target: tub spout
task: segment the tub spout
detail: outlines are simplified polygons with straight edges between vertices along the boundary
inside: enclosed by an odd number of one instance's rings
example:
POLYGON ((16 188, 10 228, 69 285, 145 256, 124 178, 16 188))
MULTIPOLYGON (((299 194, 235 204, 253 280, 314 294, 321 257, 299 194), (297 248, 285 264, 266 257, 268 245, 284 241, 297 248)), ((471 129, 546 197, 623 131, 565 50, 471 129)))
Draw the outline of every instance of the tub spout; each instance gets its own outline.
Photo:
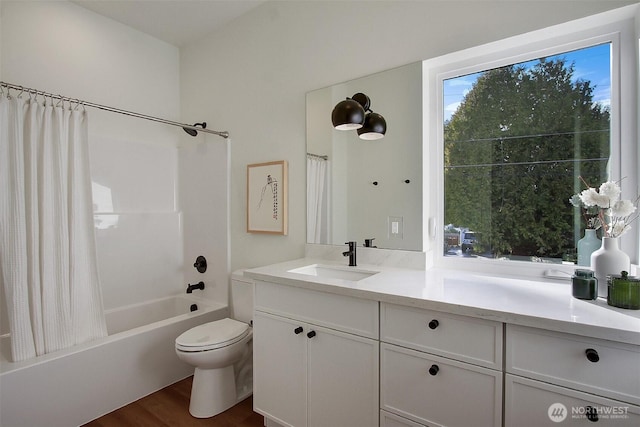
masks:
POLYGON ((204 290, 205 286, 204 282, 200 281, 199 283, 191 285, 189 283, 186 291, 186 293, 192 293, 194 289, 195 290, 197 289, 204 290))

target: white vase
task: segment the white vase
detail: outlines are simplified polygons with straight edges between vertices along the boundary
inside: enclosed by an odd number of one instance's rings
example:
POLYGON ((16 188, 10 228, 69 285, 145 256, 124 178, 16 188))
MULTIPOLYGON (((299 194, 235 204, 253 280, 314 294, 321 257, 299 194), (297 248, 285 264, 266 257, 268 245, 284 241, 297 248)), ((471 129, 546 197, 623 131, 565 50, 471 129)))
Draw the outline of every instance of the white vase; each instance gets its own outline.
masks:
POLYGON ((585 229, 585 234, 583 238, 578 241, 577 246, 577 265, 589 267, 590 266, 591 256, 592 253, 600 248, 602 244, 600 240, 596 234, 596 230, 592 229, 585 229))
POLYGON ((598 296, 606 298, 608 290, 607 285, 607 275, 615 274, 620 275, 622 271, 629 271, 630 265, 630 259, 628 255, 619 249, 619 245, 618 238, 603 237, 601 248, 592 253, 591 258, 591 266, 598 281, 598 296))

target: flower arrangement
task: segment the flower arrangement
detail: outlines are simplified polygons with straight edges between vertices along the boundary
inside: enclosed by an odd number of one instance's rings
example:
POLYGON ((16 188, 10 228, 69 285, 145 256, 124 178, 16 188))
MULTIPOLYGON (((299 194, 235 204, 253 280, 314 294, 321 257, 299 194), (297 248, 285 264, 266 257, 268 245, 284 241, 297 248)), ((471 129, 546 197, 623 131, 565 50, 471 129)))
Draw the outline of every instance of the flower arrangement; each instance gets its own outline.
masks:
POLYGON ((588 188, 580 193, 572 196, 569 200, 572 205, 583 209, 588 228, 603 229, 603 237, 620 237, 630 229, 630 225, 638 216, 636 205, 640 197, 633 202, 630 200, 619 200, 621 190, 619 186, 616 182, 610 181, 605 182, 600 185, 599 189, 592 188, 582 180, 588 188))

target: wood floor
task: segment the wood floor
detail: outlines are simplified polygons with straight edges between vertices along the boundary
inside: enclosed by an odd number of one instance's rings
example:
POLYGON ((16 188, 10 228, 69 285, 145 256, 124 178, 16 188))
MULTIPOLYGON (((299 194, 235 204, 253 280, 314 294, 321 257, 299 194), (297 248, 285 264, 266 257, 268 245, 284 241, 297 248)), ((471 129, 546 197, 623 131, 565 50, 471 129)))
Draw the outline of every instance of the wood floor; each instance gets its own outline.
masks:
POLYGON ((191 386, 193 377, 185 379, 93 421, 82 427, 198 427, 202 426, 213 427, 263 427, 263 417, 252 411, 252 398, 250 397, 242 402, 217 416, 205 419, 198 419, 191 416, 188 411, 191 386))

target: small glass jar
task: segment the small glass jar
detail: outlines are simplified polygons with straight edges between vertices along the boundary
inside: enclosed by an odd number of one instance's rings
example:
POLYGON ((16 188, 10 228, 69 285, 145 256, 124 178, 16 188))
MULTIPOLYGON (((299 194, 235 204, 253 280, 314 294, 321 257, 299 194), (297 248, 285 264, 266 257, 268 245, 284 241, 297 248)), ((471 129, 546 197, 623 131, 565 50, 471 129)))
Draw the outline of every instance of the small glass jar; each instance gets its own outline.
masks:
POLYGON ((628 276, 628 272, 622 271, 620 275, 608 275, 607 278, 608 292, 607 303, 612 306, 620 308, 637 310, 640 309, 640 277, 628 276))
POLYGON ((594 275, 593 271, 585 269, 576 269, 572 278, 572 296, 579 299, 594 300, 597 298, 597 280, 594 275))

